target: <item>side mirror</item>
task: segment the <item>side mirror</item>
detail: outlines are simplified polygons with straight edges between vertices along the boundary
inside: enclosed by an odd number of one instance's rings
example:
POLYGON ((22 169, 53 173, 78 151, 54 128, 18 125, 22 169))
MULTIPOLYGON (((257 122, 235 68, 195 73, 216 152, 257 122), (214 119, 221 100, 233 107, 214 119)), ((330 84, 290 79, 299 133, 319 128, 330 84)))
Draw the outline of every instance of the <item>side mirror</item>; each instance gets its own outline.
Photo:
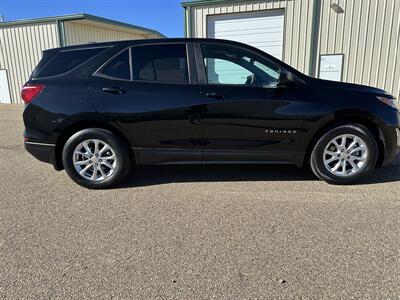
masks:
POLYGON ((278 86, 285 87, 294 87, 298 85, 298 83, 295 79, 292 73, 288 71, 283 71, 280 73, 278 86))

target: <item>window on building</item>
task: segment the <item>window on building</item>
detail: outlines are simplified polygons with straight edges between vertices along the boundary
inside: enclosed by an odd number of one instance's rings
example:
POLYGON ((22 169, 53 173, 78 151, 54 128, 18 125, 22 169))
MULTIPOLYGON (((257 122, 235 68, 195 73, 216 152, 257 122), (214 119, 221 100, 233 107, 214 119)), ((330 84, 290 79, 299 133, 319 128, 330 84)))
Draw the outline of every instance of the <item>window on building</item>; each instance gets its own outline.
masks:
POLYGON ((279 67, 265 61, 261 62, 261 61, 252 57, 253 55, 239 49, 226 48, 222 46, 214 45, 204 45, 202 49, 208 84, 228 84, 237 85, 260 86, 267 87, 274 86, 278 83, 280 71, 279 67))
POLYGON ((153 81, 175 83, 189 83, 186 50, 186 44, 173 44, 171 45, 157 45, 133 47, 132 50, 133 72, 133 80, 153 81))

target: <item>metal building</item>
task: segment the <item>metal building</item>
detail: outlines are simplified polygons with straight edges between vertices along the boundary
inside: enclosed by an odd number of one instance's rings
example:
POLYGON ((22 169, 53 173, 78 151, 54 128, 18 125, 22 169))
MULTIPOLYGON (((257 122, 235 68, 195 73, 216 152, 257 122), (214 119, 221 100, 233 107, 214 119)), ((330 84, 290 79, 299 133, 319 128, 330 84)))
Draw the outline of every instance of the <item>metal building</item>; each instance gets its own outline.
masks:
POLYGON ((199 0, 181 3, 185 10, 185 32, 187 37, 212 37, 230 39, 249 44, 259 48, 277 57, 306 74, 311 76, 373 86, 384 89, 399 97, 400 91, 400 0, 394 0, 232 0, 199 0))
POLYGON ((117 40, 153 38, 165 37, 160 33, 153 30, 129 24, 119 22, 86 14, 72 15, 5 22, 0 22, 0 103, 21 103, 20 94, 20 90, 34 68, 40 60, 43 50, 63 46, 87 43, 117 40))

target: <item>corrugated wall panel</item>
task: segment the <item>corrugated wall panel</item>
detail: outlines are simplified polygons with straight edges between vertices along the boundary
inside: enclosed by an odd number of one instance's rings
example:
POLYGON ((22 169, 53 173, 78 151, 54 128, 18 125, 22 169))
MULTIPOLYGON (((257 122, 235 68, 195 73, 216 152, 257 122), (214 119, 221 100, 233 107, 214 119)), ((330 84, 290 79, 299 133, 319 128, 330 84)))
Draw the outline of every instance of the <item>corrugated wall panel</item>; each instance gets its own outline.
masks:
POLYGON ((324 54, 336 54, 343 53, 345 57, 343 69, 343 80, 347 82, 363 84, 382 88, 400 98, 400 86, 399 79, 400 75, 399 60, 400 26, 400 1, 394 0, 365 0, 361 1, 353 0, 326 0, 322 1, 319 37, 320 42, 318 48, 317 55, 324 54), (344 13, 337 13, 330 7, 333 3, 338 4, 343 8, 344 13))
POLYGON ((344 54, 343 77, 344 81, 369 85, 383 88, 400 97, 400 0, 260 0, 249 1, 221 2, 204 5, 192 6, 190 17, 192 21, 189 25, 192 37, 207 37, 207 17, 216 14, 221 14, 237 12, 248 12, 269 9, 284 8, 285 14, 283 60, 304 73, 309 74, 310 64, 311 41, 313 28, 312 19, 315 8, 319 9, 319 19, 315 28, 317 37, 313 56, 316 64, 310 75, 316 76, 318 72, 319 55, 324 54, 344 54), (345 12, 337 13, 332 8, 332 4, 338 4, 345 12))
POLYGON ((84 44, 92 42, 101 42, 121 40, 143 39, 149 37, 149 35, 135 33, 131 32, 114 30, 103 27, 99 27, 85 24, 74 21, 66 21, 64 24, 65 35, 65 39, 66 45, 71 45, 84 44))
MULTIPOLYGON (((400 99, 400 18, 398 17, 395 23, 397 23, 396 28, 393 32, 394 36, 397 37, 397 44, 395 38, 391 44, 395 45, 392 52, 390 52, 389 62, 390 69, 393 75, 387 78, 388 86, 390 86, 390 90, 397 91, 398 96, 400 99)), ((396 8, 395 15, 400 16, 400 0, 396 4, 396 8)))
POLYGON ((212 15, 219 14, 256 11, 270 9, 285 9, 285 23, 283 59, 296 68, 303 72, 308 72, 309 66, 309 45, 311 37, 311 16, 313 8, 311 1, 307 0, 259 0, 257 1, 229 2, 197 6, 192 7, 190 16, 191 24, 189 24, 192 37, 207 37, 207 17, 212 15))
POLYGON ((8 77, 10 88, 11 99, 12 103, 22 103, 20 96, 20 90, 22 86, 27 80, 40 59, 43 50, 58 47, 59 43, 58 31, 56 23, 43 23, 38 24, 4 27, 0 27, 0 69, 8 69, 8 77))

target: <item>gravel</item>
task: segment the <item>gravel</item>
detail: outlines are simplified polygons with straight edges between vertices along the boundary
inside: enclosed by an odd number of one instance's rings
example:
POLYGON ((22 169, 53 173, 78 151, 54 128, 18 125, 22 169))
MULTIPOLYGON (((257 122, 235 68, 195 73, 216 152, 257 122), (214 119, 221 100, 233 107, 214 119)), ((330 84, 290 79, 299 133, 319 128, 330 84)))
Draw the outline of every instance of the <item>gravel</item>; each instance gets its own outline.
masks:
POLYGON ((23 149, 22 138, 23 125, 21 119, 22 105, 0 105, 0 298, 62 298, 71 299, 100 298, 161 299, 259 299, 327 298, 392 299, 400 297, 400 159, 386 168, 377 170, 360 184, 349 186, 332 186, 318 180, 307 171, 290 166, 156 166, 135 168, 122 186, 113 190, 93 191, 82 188, 71 181, 64 171, 58 173, 49 165, 37 161, 23 149))

